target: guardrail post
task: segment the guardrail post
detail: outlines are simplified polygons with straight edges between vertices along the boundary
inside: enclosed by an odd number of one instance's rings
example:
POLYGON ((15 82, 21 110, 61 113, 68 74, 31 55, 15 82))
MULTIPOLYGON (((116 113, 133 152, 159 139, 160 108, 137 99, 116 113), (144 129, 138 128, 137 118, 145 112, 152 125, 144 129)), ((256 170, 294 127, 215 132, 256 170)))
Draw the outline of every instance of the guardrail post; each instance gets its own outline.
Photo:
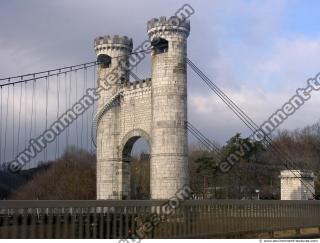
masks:
POLYGON ((238 200, 220 201, 208 200, 202 201, 190 200, 175 212, 174 216, 169 216, 160 211, 163 201, 76 201, 16 202, 0 201, 0 238, 99 238, 122 238, 137 237, 136 231, 154 212, 153 207, 159 207, 159 216, 163 216, 161 223, 154 225, 155 227, 148 237, 155 238, 181 237, 182 238, 200 236, 205 237, 225 234, 234 237, 241 234, 245 237, 243 232, 256 233, 263 232, 269 238, 274 238, 276 231, 290 230, 291 235, 299 236, 304 235, 303 228, 308 227, 314 229, 320 233, 320 203, 314 201, 294 202, 261 201, 257 202, 238 200), (141 218, 142 221, 140 225, 136 218, 141 218))
POLYGON ((270 231, 268 234, 270 238, 274 238, 274 231, 270 231))

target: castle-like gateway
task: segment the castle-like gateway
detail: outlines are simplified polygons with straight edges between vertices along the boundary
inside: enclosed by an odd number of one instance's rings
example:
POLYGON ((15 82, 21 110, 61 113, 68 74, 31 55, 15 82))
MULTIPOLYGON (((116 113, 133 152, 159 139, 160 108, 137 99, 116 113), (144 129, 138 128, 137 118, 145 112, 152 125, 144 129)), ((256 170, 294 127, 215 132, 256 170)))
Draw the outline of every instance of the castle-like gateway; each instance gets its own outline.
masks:
POLYGON ((132 40, 126 37, 112 36, 99 37, 95 41, 95 50, 99 60, 104 60, 104 65, 99 65, 98 72, 99 80, 109 77, 109 87, 101 92, 101 97, 98 103, 96 119, 97 133, 97 199, 130 199, 130 165, 129 160, 132 148, 136 140, 142 137, 149 143, 151 154, 150 169, 151 167, 150 177, 151 199, 167 199, 175 195, 178 190, 188 183, 187 140, 187 75, 186 71, 187 39, 190 29, 190 24, 186 21, 179 21, 174 17, 167 19, 163 17, 159 19, 153 19, 148 22, 148 35, 152 45, 152 78, 130 84, 129 77, 130 72, 124 63, 128 63, 133 46, 132 40), (115 69, 120 74, 121 78, 112 83, 112 73, 115 69))

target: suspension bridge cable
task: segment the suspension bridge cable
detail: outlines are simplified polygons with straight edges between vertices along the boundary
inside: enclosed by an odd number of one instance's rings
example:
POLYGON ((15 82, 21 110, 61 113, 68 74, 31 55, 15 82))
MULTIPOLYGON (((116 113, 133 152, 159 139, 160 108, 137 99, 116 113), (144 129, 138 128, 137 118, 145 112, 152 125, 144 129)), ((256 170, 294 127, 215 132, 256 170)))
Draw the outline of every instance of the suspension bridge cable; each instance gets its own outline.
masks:
MULTIPOLYGON (((82 114, 81 117, 81 130, 80 139, 81 149, 83 149, 83 138, 84 122, 84 114, 82 114)), ((83 84, 82 87, 82 93, 81 95, 83 96, 85 92, 85 84, 83 84)), ((85 83, 85 68, 83 71, 83 79, 85 83)))
MULTIPOLYGON (((56 77, 56 82, 57 98, 57 105, 56 120, 58 120, 59 114, 59 101, 60 97, 59 90, 60 77, 58 74, 56 77)), ((55 143, 55 159, 57 159, 58 153, 59 140, 59 136, 57 136, 55 143)))
MULTIPOLYGON (((37 108, 38 104, 37 99, 37 81, 35 81, 35 92, 34 97, 35 95, 34 100, 35 100, 34 105, 35 106, 34 109, 34 123, 33 138, 36 138, 37 132, 37 127, 38 129, 37 122, 37 108)), ((30 162, 30 166, 31 168, 31 164, 30 162)))
POLYGON ((215 144, 202 133, 194 126, 189 122, 187 122, 187 127, 191 129, 197 133, 207 144, 217 152, 221 151, 220 150, 215 144))
POLYGON ((205 148, 211 152, 212 151, 214 151, 212 147, 209 145, 203 140, 202 139, 200 136, 191 129, 189 128, 187 128, 190 133, 197 139, 198 139, 198 140, 205 148))
MULTIPOLYGON (((68 100, 67 87, 67 74, 65 74, 64 77, 64 83, 65 87, 64 85, 65 93, 65 112, 68 108, 67 101, 68 100)), ((66 145, 67 147, 68 143, 67 131, 65 131, 66 141, 66 145)))
POLYGON ((37 104, 38 106, 37 97, 37 81, 35 81, 34 84, 35 85, 34 90, 35 90, 34 95, 34 126, 33 135, 34 139, 36 137, 37 127, 37 104))
MULTIPOLYGON (((1 122, 3 118, 2 103, 3 105, 2 100, 3 93, 2 90, 2 86, 0 89, 0 101, 1 99, 0 108, 0 118, 1 122)), ((2 161, 2 136, 0 136, 0 164, 2 161)), ((0 134, 2 134, 2 121, 0 124, 0 134)), ((2 164, 1 165, 2 167, 2 164)))
POLYGON ((219 151, 218 151, 207 143, 198 133, 193 130, 191 130, 193 129, 189 127, 187 128, 190 133, 200 142, 203 146, 211 152, 214 152, 219 153, 219 151))
MULTIPOLYGON (((235 103, 213 83, 199 68, 198 69, 194 63, 193 63, 188 59, 187 58, 187 62, 189 65, 208 86, 220 97, 223 101, 249 128, 252 132, 256 132, 259 128, 238 106, 234 104, 235 103)), ((280 158, 284 156, 281 153, 281 149, 279 152, 279 150, 273 143, 272 139, 266 134, 264 134, 265 138, 264 139, 272 149, 280 158)), ((287 159, 285 157, 285 162, 281 161, 287 169, 289 169, 294 176, 300 179, 300 181, 304 184, 305 184, 295 173, 295 172, 290 169, 287 163, 287 159)), ((298 174, 302 177, 301 173, 298 170, 297 173, 298 174)), ((313 192, 307 187, 308 190, 315 196, 313 192)), ((295 164, 292 161, 291 164, 295 164)), ((312 186, 310 183, 309 184, 312 186)))
POLYGON ((6 155, 7 135, 8 118, 9 101, 9 98, 10 90, 8 85, 7 103, 6 106, 5 124, 5 129, 4 144, 4 161, 6 161, 6 155))
MULTIPOLYGON (((63 67, 49 70, 32 73, 20 75, 4 78, 0 78, 0 81, 9 80, 13 79, 20 78, 37 75, 47 73, 57 72, 62 73, 66 72, 62 70, 67 69, 67 73, 75 70, 79 70, 85 68, 83 67, 88 67, 93 64, 94 66, 100 63, 96 61, 90 61, 92 62, 88 62, 80 64, 68 66, 63 67), (80 67, 80 69, 78 69, 76 68, 80 67)), ((113 57, 110 58, 114 59, 129 56, 140 53, 146 52, 151 50, 151 48, 147 48, 149 49, 137 51, 126 54, 113 57)), ((36 77, 36 79, 42 78, 44 77, 36 77)), ((56 74, 51 75, 52 76, 56 74)))
MULTIPOLYGON (((93 71, 93 88, 96 89, 96 69, 94 66, 93 71)), ((92 109, 92 118, 94 117, 95 109, 94 110, 95 106, 93 104, 92 109)), ((90 143, 91 145, 91 149, 93 153, 94 150, 94 146, 92 141, 90 143)))
MULTIPOLYGON (((75 71, 75 95, 76 101, 78 100, 77 95, 78 89, 77 82, 78 84, 77 79, 77 71, 75 71)), ((77 147, 79 147, 78 140, 78 119, 76 119, 76 139, 77 147)))
MULTIPOLYGON (((34 105, 34 93, 35 81, 33 81, 32 86, 32 96, 31 101, 32 99, 31 107, 31 111, 30 126, 29 141, 32 137, 33 127, 33 121, 34 105)), ((28 163, 28 167, 30 168, 30 163, 28 163)))
MULTIPOLYGON (((57 116, 57 120, 58 120, 60 112, 60 92, 61 86, 60 88, 61 84, 61 77, 59 74, 58 83, 58 107, 57 116)), ((57 139, 58 148, 57 152, 58 158, 60 155, 60 136, 58 136, 57 139)))
MULTIPOLYGON (((193 69, 207 84, 224 102, 229 104, 228 106, 232 109, 237 116, 243 121, 243 119, 246 121, 245 124, 254 132, 257 131, 253 128, 252 130, 252 127, 254 127, 250 122, 241 115, 241 113, 237 112, 237 109, 231 104, 220 96, 222 91, 218 94, 215 90, 213 85, 212 84, 211 80, 204 75, 189 59, 188 62, 188 63, 193 69), (247 121, 251 126, 248 126, 247 121), (213 86, 213 88, 211 87, 213 86)), ((274 146, 270 141, 270 140, 273 141, 268 137, 266 135, 266 141, 273 149, 273 151, 277 153, 277 155, 281 157, 281 151, 277 150, 274 146)), ((289 167, 286 162, 286 160, 284 163, 281 161, 285 166, 287 168, 297 177, 294 173, 289 167)), ((300 172, 296 172, 301 176, 302 176, 300 172)), ((225 94, 222 95, 226 96, 225 94)), ((241 112, 244 113, 243 111, 241 112)))
MULTIPOLYGON (((80 64, 54 69, 38 72, 15 76, 7 78, 0 78, 0 81, 4 81, 7 80, 8 82, 0 84, 1 90, 5 86, 13 85, 13 100, 12 104, 13 108, 12 112, 13 120, 13 147, 12 149, 14 155, 16 145, 18 150, 20 146, 21 116, 22 87, 20 86, 19 115, 18 136, 18 143, 19 144, 15 145, 15 137, 16 137, 14 125, 15 125, 15 114, 14 110, 15 106, 15 93, 14 86, 16 84, 25 84, 25 90, 24 94, 25 102, 25 118, 27 114, 27 82, 33 82, 32 89, 32 100, 30 120, 30 140, 34 131, 34 136, 36 136, 37 114, 37 99, 35 87, 36 85, 36 80, 44 79, 48 82, 49 77, 60 74, 64 73, 66 78, 67 73, 70 73, 70 79, 72 71, 73 72, 77 73, 77 70, 85 69, 85 76, 87 76, 86 70, 90 67, 94 67, 99 64, 97 61, 80 64), (21 80, 14 81, 19 78, 21 80)), ((148 50, 143 50, 134 52, 124 55, 117 56, 111 58, 114 59, 123 57, 143 52, 150 51, 148 50)), ((27 148, 27 119, 24 119, 25 121, 24 126, 25 124, 25 145, 27 148)), ((48 105, 47 90, 46 93, 46 129, 47 127, 48 105)), ((83 133, 83 118, 82 116, 81 139, 81 147, 83 147, 82 139, 83 133)), ((77 127, 77 146, 79 146, 78 129, 77 127)), ((59 138, 57 138, 57 149, 59 153, 59 138)), ((87 140, 86 145, 89 151, 89 145, 87 140)), ((87 136, 88 138, 89 129, 87 126, 87 136)), ((59 112, 59 97, 58 99, 58 114, 59 112)), ((47 152, 46 150, 44 157, 47 158, 47 152)), ((8 96, 10 96, 10 91, 8 87, 8 96)), ((68 131, 67 137, 69 138, 70 131, 68 131)), ((7 121, 6 126, 6 134, 7 132, 7 125, 8 127, 7 121)), ((60 78, 59 80, 59 87, 60 85, 60 78)), ((47 89, 49 85, 46 84, 47 89)), ((88 113, 87 115, 87 121, 88 119, 88 113)), ((1 125, 1 131, 2 129, 2 123, 1 125)), ((7 116, 9 115, 7 111, 7 116)), ((71 83, 70 88, 71 90, 71 83)), ((70 102, 70 95, 69 100, 70 102)), ((2 105, 1 110, 2 112, 2 105)))
MULTIPOLYGON (((65 71, 63 71, 56 73, 51 73, 48 71, 50 74, 37 77, 26 79, 21 80, 13 82, 8 83, 0 84, 0 87, 11 85, 24 82, 30 82, 35 80, 44 79, 49 76, 49 77, 56 76, 58 74, 68 73, 71 72, 84 69, 84 67, 80 67, 82 68, 73 69, 65 71)), ((97 63, 90 65, 86 65, 87 69, 89 67, 95 66, 98 64, 97 63)), ((25 77, 23 76, 16 76, 19 77, 25 77)), ((10 80, 9 78, 8 80, 10 80)))
MULTIPOLYGON (((26 74, 15 76, 4 78, 0 78, 0 81, 3 81, 8 80, 8 83, 2 84, 0 84, 0 86, 3 86, 12 85, 13 83, 17 83, 25 81, 31 81, 35 79, 43 79, 48 75, 36 77, 38 76, 37 75, 48 73, 52 73, 48 76, 53 76, 57 74, 57 73, 61 74, 83 69, 86 67, 90 67, 98 65, 100 63, 97 61, 90 61, 92 62, 88 62, 80 64, 69 66, 54 69, 38 72, 26 74), (13 79, 18 79, 16 78, 20 78, 24 79, 22 81, 11 82, 9 81, 13 79), (25 79, 23 78, 26 77, 31 77, 33 78, 25 79)), ((147 48, 149 49, 129 53, 127 54, 112 57, 112 59, 117 59, 122 57, 129 56, 140 53, 147 52, 151 50, 151 48, 147 48)))
MULTIPOLYGON (((45 128, 47 131, 48 127, 48 97, 49 81, 49 77, 46 77, 46 94, 45 109, 45 128)), ((47 161, 47 147, 46 145, 44 152, 44 161, 47 161)))
MULTIPOLYGON (((67 98, 68 96, 68 107, 70 107, 71 103, 71 89, 72 81, 71 83, 72 79, 72 72, 70 72, 69 75, 69 92, 67 98)), ((67 143, 69 146, 69 143, 70 129, 68 125, 67 132, 67 143)))
POLYGON ((27 84, 25 83, 24 82, 25 98, 24 96, 25 100, 24 99, 25 107, 25 111, 24 115, 25 113, 24 126, 24 133, 25 147, 27 147, 27 113, 28 115, 27 108, 27 100, 28 102, 27 95, 27 86, 26 88, 27 84))
MULTIPOLYGON (((197 138, 200 143, 211 152, 215 152, 219 155, 221 156, 220 152, 221 152, 219 148, 216 146, 207 138, 196 128, 189 122, 187 122, 188 130, 195 138, 197 138), (191 128, 192 126, 193 128, 193 129, 191 128), (199 131, 197 132, 194 131, 199 131)), ((272 167, 272 168, 276 167, 280 167, 276 165, 265 165, 252 162, 250 162, 249 165, 258 166, 268 168, 272 167)))
POLYGON ((196 138, 197 138, 202 145, 207 149, 210 151, 215 151, 215 148, 210 145, 207 141, 202 138, 200 134, 191 128, 192 127, 187 126, 188 131, 196 138))
POLYGON ((17 143, 17 151, 19 151, 20 147, 20 140, 21 124, 21 114, 22 110, 21 112, 22 108, 21 110, 22 104, 22 90, 23 90, 22 86, 23 86, 21 82, 20 86, 20 90, 19 103, 19 108, 18 123, 18 128, 17 143))
POLYGON ((136 81, 140 81, 141 80, 134 72, 130 71, 129 70, 129 75, 133 77, 135 80, 136 81))
POLYGON ((211 145, 207 143, 207 141, 202 138, 201 135, 194 130, 191 129, 193 128, 188 127, 188 131, 200 141, 210 152, 216 152, 214 153, 219 154, 220 152, 220 151, 213 147, 211 145))
POLYGON ((0 78, 0 81, 16 79, 17 78, 21 78, 25 77, 32 76, 32 77, 40 74, 51 73, 56 72, 60 72, 58 71, 64 72, 63 69, 73 70, 78 67, 83 67, 88 65, 97 64, 97 61, 91 61, 93 62, 89 62, 81 64, 80 64, 69 66, 54 69, 38 72, 32 73, 20 75, 4 78, 0 78))
POLYGON ((225 104, 230 108, 243 123, 245 123, 245 125, 249 127, 250 130, 254 132, 255 130, 255 129, 251 127, 251 126, 241 115, 233 106, 228 100, 226 100, 223 94, 221 94, 215 85, 212 84, 214 83, 209 82, 205 75, 188 59, 187 58, 187 62, 189 65, 198 76, 208 85, 210 89, 212 89, 225 104))
MULTIPOLYGON (((230 109, 246 124, 253 133, 260 130, 260 127, 255 123, 252 120, 248 115, 246 115, 244 111, 240 108, 224 93, 204 74, 201 70, 197 68, 195 64, 193 63, 188 59, 187 61, 198 75, 205 79, 206 80, 204 80, 211 89, 216 93, 218 92, 220 94, 218 95, 225 103, 227 102, 230 109), (226 97, 227 101, 226 101, 221 97, 226 97)), ((269 146, 274 146, 272 140, 267 134, 263 133, 265 139, 269 146)), ((295 166, 298 166, 292 161, 291 163, 295 166)), ((301 175, 299 171, 298 173, 301 175)), ((291 160, 293 160, 292 157, 291 160)))
POLYGON ((12 116, 12 155, 13 159, 15 155, 15 149, 14 151, 15 145, 15 111, 14 113, 15 105, 15 96, 14 98, 15 94, 15 87, 13 84, 12 89, 13 89, 12 102, 12 110, 11 108, 12 116))
MULTIPOLYGON (((88 144, 89 140, 88 142, 89 136, 89 112, 87 109, 86 114, 86 148, 88 153, 89 151, 89 142, 88 144)), ((87 69, 83 69, 85 70, 85 91, 86 91, 88 86, 87 82, 88 80, 87 73, 87 69)), ((82 94, 85 95, 85 94, 86 93, 82 94)))
POLYGON ((207 77, 189 60, 187 62, 193 69, 204 81, 209 87, 210 88, 218 95, 237 116, 240 119, 246 124, 253 133, 259 129, 259 128, 254 122, 253 126, 250 118, 249 122, 248 119, 241 114, 245 114, 237 105, 234 105, 234 102, 229 102, 232 100, 229 98, 226 99, 228 100, 225 100, 226 94, 225 94, 207 77))
MULTIPOLYGON (((35 81, 36 83, 35 79, 32 84, 32 91, 31 104, 31 108, 30 123, 29 139, 30 140, 32 138, 33 130, 34 108, 34 101, 35 85, 35 81)), ((30 163, 28 163, 28 169, 30 169, 30 163)))
MULTIPOLYGON (((223 97, 227 97, 217 86, 213 84, 211 80, 203 74, 201 70, 196 67, 189 59, 188 63, 200 77, 204 79, 204 80, 207 84, 214 92, 218 94, 218 95, 225 103, 227 102, 232 111, 247 125, 252 132, 259 130, 259 127, 246 115, 242 115, 245 114, 237 105, 233 106, 234 102, 228 102, 232 100, 228 98, 227 101, 224 100, 223 97), (216 92, 217 90, 218 88, 218 93, 216 92)), ((273 143, 273 142, 270 137, 266 134, 263 135, 265 135, 265 139, 268 144, 278 155, 283 156, 279 150, 273 143)), ((284 159, 286 160, 284 164, 286 168, 288 168, 294 175, 294 173, 288 166, 286 162, 287 162, 287 158, 284 159)), ((302 176, 300 172, 298 170, 297 173, 301 176, 302 176)), ((296 166, 294 162, 291 162, 292 164, 296 166)))

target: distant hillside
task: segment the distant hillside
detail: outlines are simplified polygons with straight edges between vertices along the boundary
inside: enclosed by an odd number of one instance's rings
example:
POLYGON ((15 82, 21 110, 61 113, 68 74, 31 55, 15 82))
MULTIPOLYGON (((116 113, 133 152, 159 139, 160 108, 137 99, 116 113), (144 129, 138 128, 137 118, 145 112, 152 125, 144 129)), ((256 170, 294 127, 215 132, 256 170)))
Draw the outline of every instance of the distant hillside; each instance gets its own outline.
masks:
POLYGON ((38 173, 34 173, 32 179, 21 183, 19 188, 10 195, 9 199, 20 200, 37 200, 35 199, 44 200, 85 200, 96 199, 96 171, 95 156, 82 150, 71 148, 64 153, 61 158, 49 164, 48 168, 38 173))
MULTIPOLYGON (((255 199, 257 195, 256 190, 260 190, 259 198, 264 199, 280 199, 280 171, 286 168, 275 154, 258 143, 253 144, 251 150, 244 156, 226 173, 218 172, 217 167, 221 161, 226 161, 227 156, 239 149, 239 144, 247 138, 242 138, 240 134, 236 134, 220 149, 220 153, 208 152, 200 146, 189 147, 189 163, 190 185, 196 194, 204 198, 227 199, 255 199)), ((38 199, 43 200, 96 200, 96 160, 95 156, 85 151, 73 148, 69 148, 60 159, 32 170, 24 171, 18 174, 11 174, 0 172, 0 199, 34 200, 38 199)), ((305 169, 312 170, 317 177, 315 184, 316 195, 320 195, 320 122, 302 129, 291 131, 280 131, 273 136, 274 145, 284 154, 294 158, 295 166, 291 169, 305 169)), ((141 153, 140 157, 134 156, 130 164, 130 175, 131 199, 150 199, 150 155, 141 153)))
POLYGON ((1 171, 0 172, 0 200, 7 199, 11 194, 15 193, 16 190, 23 185, 27 184, 32 179, 34 175, 45 170, 50 166, 48 165, 43 165, 39 167, 27 170, 24 170, 19 173, 15 174, 7 172, 1 171))

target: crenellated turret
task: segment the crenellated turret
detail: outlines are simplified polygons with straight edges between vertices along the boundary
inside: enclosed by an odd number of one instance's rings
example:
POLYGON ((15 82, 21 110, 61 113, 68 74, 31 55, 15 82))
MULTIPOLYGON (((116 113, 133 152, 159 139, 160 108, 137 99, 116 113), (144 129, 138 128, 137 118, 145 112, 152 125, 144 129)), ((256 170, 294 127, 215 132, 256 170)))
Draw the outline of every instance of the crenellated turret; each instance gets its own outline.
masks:
POLYGON ((112 36, 106 35, 108 36, 98 37, 94 40, 94 47, 98 55, 99 53, 97 52, 102 52, 107 49, 125 49, 131 52, 133 45, 132 39, 126 36, 120 36, 116 35, 112 36))
MULTIPOLYGON (((121 199, 121 178, 115 175, 121 173, 121 167, 117 152, 117 145, 119 141, 119 127, 118 116, 120 107, 117 105, 113 105, 104 115, 101 119, 97 128, 97 173, 98 177, 97 186, 97 199, 121 199)), ((98 69, 98 86, 103 87, 103 89, 100 93, 101 97, 98 102, 97 109, 99 112, 121 88, 122 84, 129 83, 129 72, 123 63, 128 63, 128 61, 133 48, 132 39, 125 36, 109 36, 99 37, 94 40, 94 46, 98 61, 100 62, 98 69)))
POLYGON ((154 199, 163 199, 172 197, 178 190, 188 183, 187 160, 187 134, 186 130, 187 112, 187 75, 186 68, 187 46, 187 39, 190 29, 190 23, 187 21, 182 21, 176 17, 172 17, 167 20, 164 16, 157 19, 153 19, 148 22, 148 34, 153 47, 152 56, 152 138, 153 143, 151 159, 151 197, 154 199))
POLYGON ((150 164, 151 176, 150 184, 151 192, 151 199, 169 199, 184 186, 188 184, 187 143, 187 132, 186 128, 187 114, 187 71, 186 67, 187 47, 187 40, 190 30, 190 23, 175 17, 166 18, 162 16, 158 19, 152 19, 147 23, 148 35, 150 40, 147 44, 152 46, 151 56, 152 60, 152 78, 129 82, 129 59, 132 52, 132 40, 125 36, 107 36, 95 38, 94 46, 99 64, 98 71, 99 84, 104 86, 101 93, 101 98, 98 102, 98 113, 102 108, 104 112, 100 113, 97 131, 97 199, 129 199, 133 188, 130 184, 130 158, 134 143, 140 138, 144 138, 150 146, 151 158, 150 164), (109 103, 114 100, 116 95, 118 102, 109 103))
POLYGON ((159 18, 154 18, 149 21, 148 20, 147 26, 149 37, 154 32, 173 31, 179 31, 189 35, 190 29, 190 24, 189 20, 183 20, 175 16, 170 17, 167 21, 166 17, 163 16, 159 18))

